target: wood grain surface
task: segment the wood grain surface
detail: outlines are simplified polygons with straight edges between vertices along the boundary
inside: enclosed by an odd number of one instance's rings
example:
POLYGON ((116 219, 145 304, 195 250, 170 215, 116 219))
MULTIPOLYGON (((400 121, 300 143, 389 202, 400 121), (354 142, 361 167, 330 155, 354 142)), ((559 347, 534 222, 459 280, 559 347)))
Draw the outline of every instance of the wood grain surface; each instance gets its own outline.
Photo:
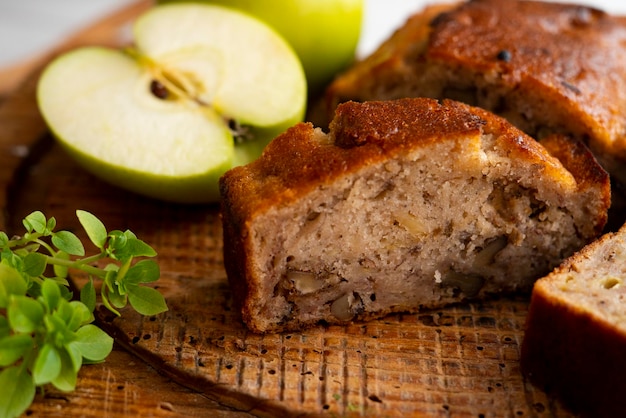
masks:
MULTIPOLYGON (((55 217, 59 228, 70 229, 85 239, 74 214, 78 208, 93 212, 111 229, 130 229, 156 249, 162 276, 158 284, 170 308, 166 313, 146 318, 125 309, 119 319, 99 309, 96 321, 116 338, 116 348, 104 364, 82 367, 76 392, 62 393, 51 389, 37 396, 28 416, 210 416, 227 417, 262 416, 501 417, 570 416, 569 411, 524 380, 519 369, 519 357, 528 300, 526 296, 468 304, 410 315, 393 315, 378 321, 312 328, 299 333, 256 335, 245 330, 235 309, 222 262, 221 224, 217 205, 194 206, 170 204, 144 198, 115 188, 89 175, 64 154, 51 137, 37 110, 35 94, 38 71, 34 72, 0 104, 0 182, 5 192, 0 195, 0 228, 11 234, 21 232, 21 218, 35 209, 55 217)), ((142 2, 100 22, 40 60, 39 68, 59 51, 81 44, 119 44, 119 33, 132 18, 150 6, 150 2, 142 2)), ((73 276, 79 287, 86 277, 73 276)))

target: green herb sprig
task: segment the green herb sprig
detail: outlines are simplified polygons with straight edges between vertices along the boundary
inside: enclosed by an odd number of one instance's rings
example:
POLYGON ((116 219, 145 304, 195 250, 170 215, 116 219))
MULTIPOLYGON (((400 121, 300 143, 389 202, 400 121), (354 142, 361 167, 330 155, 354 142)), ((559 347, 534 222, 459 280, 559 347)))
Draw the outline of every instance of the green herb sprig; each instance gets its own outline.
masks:
POLYGON ((158 264, 150 258, 157 255, 154 249, 139 239, 130 231, 107 231, 103 223, 91 213, 79 210, 76 214, 89 239, 99 251, 86 257, 83 244, 75 234, 67 230, 54 231, 57 221, 52 217, 47 219, 41 211, 33 212, 22 221, 27 233, 20 237, 9 238, 5 232, 0 231, 0 417, 13 417, 21 415, 32 403, 37 388, 50 384, 62 391, 75 390, 78 372, 83 364, 102 362, 110 353, 113 346, 113 339, 93 323, 97 297, 94 278, 102 280, 100 299, 103 305, 116 315, 120 315, 119 310, 129 304, 142 315, 154 315, 168 310, 163 296, 156 290, 142 284, 155 282, 161 276, 158 264), (69 270, 79 270, 88 274, 89 280, 80 291, 79 301, 73 297, 68 278, 69 270), (104 268, 96 266, 101 259, 108 263, 104 268))

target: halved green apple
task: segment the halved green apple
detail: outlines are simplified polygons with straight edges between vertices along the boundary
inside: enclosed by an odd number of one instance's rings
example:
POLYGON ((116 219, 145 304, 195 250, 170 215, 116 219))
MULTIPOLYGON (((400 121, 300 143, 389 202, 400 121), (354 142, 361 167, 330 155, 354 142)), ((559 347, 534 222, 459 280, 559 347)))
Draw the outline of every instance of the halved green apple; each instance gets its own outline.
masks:
POLYGON ((85 47, 67 53, 54 60, 44 71, 38 85, 38 103, 43 116, 54 134, 69 153, 88 170, 113 184, 151 197, 178 202, 211 202, 219 199, 218 177, 233 166, 247 163, 258 157, 267 143, 280 133, 303 118, 306 106, 307 86, 301 63, 289 45, 269 26, 246 14, 218 6, 197 4, 173 4, 154 7, 136 21, 133 28, 135 45, 132 49, 120 50, 97 47, 85 47))
MULTIPOLYGON (((311 93, 320 93, 336 74, 353 62, 360 37, 364 10, 365 0, 198 0, 194 1, 212 4, 219 4, 245 11, 269 24, 275 29, 291 44, 301 60, 311 93)), ((191 0, 156 0, 160 3, 187 2, 191 0)))

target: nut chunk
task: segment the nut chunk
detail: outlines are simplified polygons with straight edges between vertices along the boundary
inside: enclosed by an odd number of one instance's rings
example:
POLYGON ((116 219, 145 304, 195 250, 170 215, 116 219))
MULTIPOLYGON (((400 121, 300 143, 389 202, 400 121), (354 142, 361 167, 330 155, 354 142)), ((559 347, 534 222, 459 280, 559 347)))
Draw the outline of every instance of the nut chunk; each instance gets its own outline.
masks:
POLYGON ((610 195, 608 177, 583 145, 554 134, 539 143, 494 114, 456 102, 417 98, 389 101, 341 104, 327 134, 307 123, 296 125, 272 141, 257 161, 228 171, 220 180, 224 239, 224 261, 229 280, 247 326, 257 332, 294 330, 321 322, 336 323, 380 317, 393 312, 409 312, 504 292, 529 291, 534 281, 600 234, 606 221, 610 195))
POLYGON ((571 407, 585 416, 606 417, 626 416, 626 404, 623 399, 626 385, 626 225, 616 233, 607 234, 567 260, 551 274, 537 282, 533 291, 522 349, 522 365, 524 373, 537 385, 559 395, 571 407))

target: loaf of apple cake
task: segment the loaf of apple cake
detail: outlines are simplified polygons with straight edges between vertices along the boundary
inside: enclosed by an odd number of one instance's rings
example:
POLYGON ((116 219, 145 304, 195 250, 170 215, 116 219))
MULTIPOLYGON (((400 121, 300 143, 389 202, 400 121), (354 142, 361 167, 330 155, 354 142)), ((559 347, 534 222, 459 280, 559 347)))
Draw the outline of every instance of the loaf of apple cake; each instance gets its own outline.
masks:
POLYGON ((416 13, 374 52, 337 77, 327 90, 325 100, 327 120, 332 118, 337 103, 349 100, 362 101, 414 97, 449 98, 483 108, 502 116, 535 139, 554 133, 566 133, 585 142, 605 169, 622 185, 626 184, 626 44, 626 18, 612 15, 591 7, 570 3, 515 0, 472 0, 431 5, 416 13))
POLYGON ((623 399, 626 388, 626 286, 626 225, 615 233, 608 233, 568 259, 548 276, 537 281, 533 290, 522 347, 521 363, 523 372, 532 382, 549 391, 551 395, 557 394, 574 411, 590 417, 626 417, 626 404, 623 399))
POLYGON ((256 333, 292 330, 319 323, 336 323, 380 317, 393 312, 411 312, 490 295, 530 290, 532 283, 600 234, 606 221, 610 197, 609 177, 583 145, 561 135, 547 136, 541 144, 490 112, 453 101, 414 98, 363 103, 349 102, 339 105, 328 134, 308 123, 299 123, 272 141, 257 161, 228 171, 220 180, 224 242, 224 262, 234 297, 241 307, 243 321, 256 333))

